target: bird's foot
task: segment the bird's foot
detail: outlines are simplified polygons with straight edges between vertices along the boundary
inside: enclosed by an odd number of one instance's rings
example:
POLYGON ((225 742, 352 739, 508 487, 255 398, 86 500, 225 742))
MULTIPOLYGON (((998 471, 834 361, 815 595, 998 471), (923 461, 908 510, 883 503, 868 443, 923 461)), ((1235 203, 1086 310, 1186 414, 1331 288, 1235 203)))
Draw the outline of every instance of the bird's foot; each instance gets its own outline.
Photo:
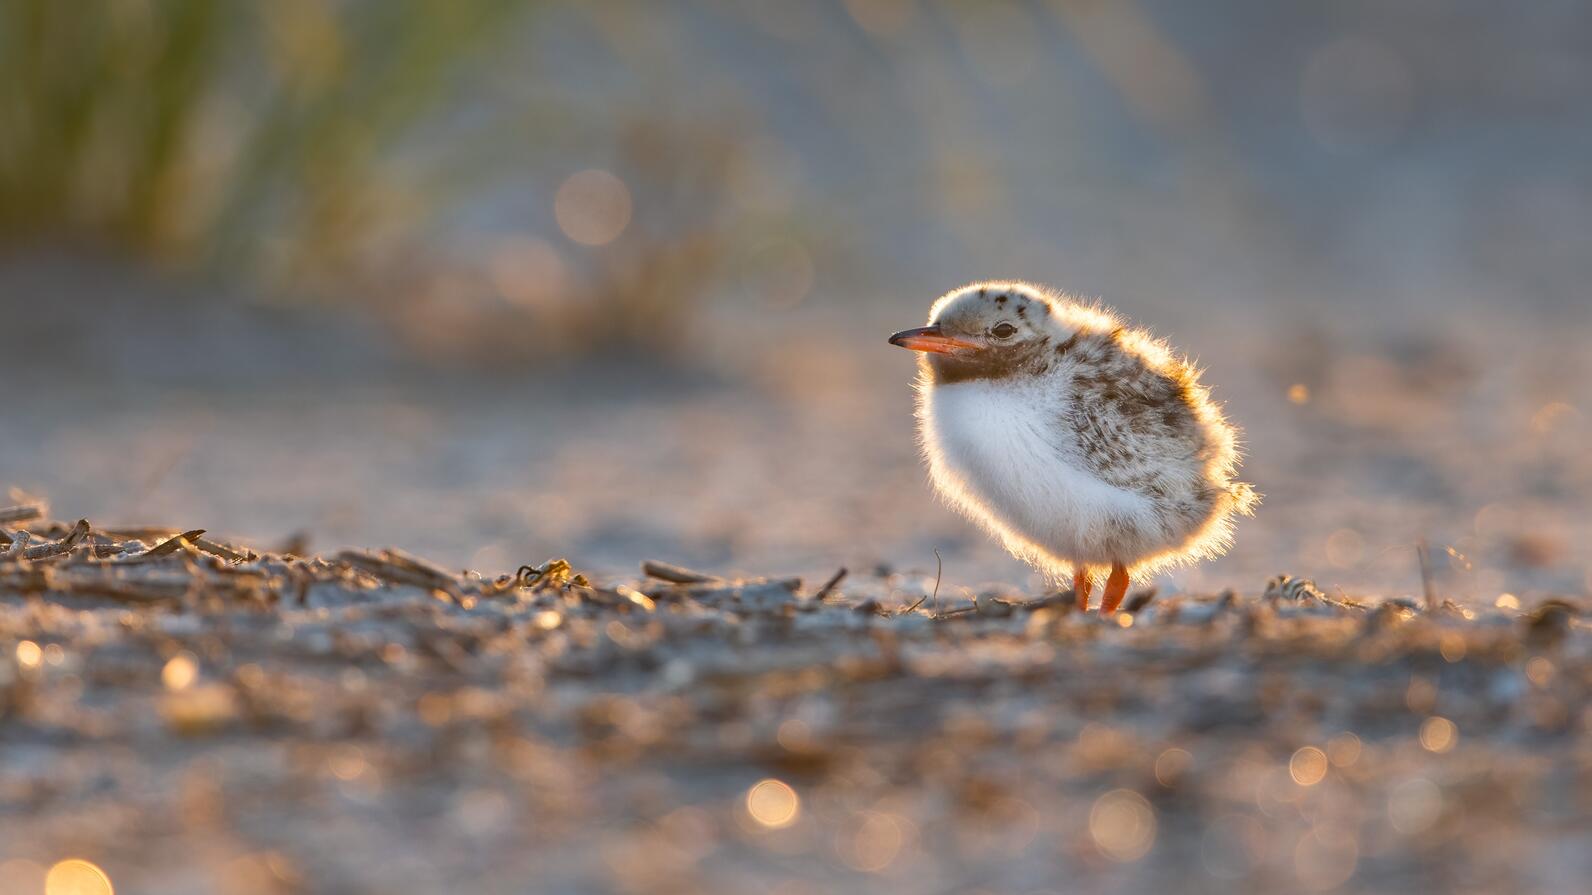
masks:
POLYGON ((1080 611, 1087 611, 1092 585, 1092 580, 1088 568, 1079 565, 1075 570, 1074 577, 1074 590, 1077 602, 1077 606, 1080 611))
POLYGON ((1129 583, 1129 577, 1126 567, 1120 563, 1113 563, 1112 570, 1107 580, 1101 603, 1100 612, 1103 617, 1115 613, 1125 596, 1129 583))

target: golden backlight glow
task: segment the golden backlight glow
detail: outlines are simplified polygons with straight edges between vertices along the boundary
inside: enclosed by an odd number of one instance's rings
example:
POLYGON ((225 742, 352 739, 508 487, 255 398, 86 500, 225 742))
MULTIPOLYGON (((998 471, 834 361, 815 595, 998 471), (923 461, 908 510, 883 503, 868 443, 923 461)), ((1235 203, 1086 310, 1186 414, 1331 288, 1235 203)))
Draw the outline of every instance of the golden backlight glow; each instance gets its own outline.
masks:
POLYGON ((768 829, 783 829, 795 823, 800 813, 800 800, 794 789, 780 780, 769 778, 758 782, 748 790, 745 801, 747 812, 756 823, 768 829))
POLYGON ((52 866, 46 875, 44 895, 114 895, 114 889, 108 876, 97 865, 81 859, 66 859, 52 866))

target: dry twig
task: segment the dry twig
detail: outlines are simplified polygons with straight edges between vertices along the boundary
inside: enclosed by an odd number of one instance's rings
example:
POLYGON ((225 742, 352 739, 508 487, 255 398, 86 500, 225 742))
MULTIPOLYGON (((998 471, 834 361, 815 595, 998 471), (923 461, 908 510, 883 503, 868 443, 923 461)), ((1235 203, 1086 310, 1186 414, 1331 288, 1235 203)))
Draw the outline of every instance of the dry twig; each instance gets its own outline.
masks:
POLYGON ((0 508, 0 525, 29 521, 39 518, 43 513, 43 506, 36 504, 29 504, 0 508))
POLYGON ((234 563, 245 562, 256 558, 252 552, 242 552, 227 545, 221 544, 202 537, 197 537, 192 540, 193 546, 201 551, 234 563))
POLYGON ((1420 568, 1425 606, 1428 611, 1436 610, 1437 606, 1437 601, 1430 562, 1430 552, 1426 542, 1423 538, 1416 545, 1417 556, 1420 568))
POLYGON ((698 572, 665 562, 649 560, 642 562, 641 568, 645 576, 659 580, 676 584, 702 584, 723 581, 721 577, 698 572))
POLYGON ((848 569, 842 566, 814 595, 815 601, 821 601, 829 597, 835 590, 848 573, 848 569))
POLYGON ((29 548, 20 553, 21 558, 30 561, 40 561, 66 555, 89 535, 91 529, 87 520, 79 520, 66 536, 58 541, 29 548))

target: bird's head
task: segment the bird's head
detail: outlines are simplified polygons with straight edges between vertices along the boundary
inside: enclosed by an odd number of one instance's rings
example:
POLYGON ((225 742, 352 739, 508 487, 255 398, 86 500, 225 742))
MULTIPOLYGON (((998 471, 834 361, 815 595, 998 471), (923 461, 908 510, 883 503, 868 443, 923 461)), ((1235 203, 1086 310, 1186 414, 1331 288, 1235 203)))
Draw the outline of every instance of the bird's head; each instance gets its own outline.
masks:
POLYGON ((1019 282, 982 282, 956 289, 942 296, 931 308, 927 326, 897 332, 888 339, 893 345, 921 352, 926 372, 936 384, 981 379, 1002 379, 1048 371, 1055 357, 1065 352, 1079 329, 1060 310, 1063 299, 1038 286, 1019 282))

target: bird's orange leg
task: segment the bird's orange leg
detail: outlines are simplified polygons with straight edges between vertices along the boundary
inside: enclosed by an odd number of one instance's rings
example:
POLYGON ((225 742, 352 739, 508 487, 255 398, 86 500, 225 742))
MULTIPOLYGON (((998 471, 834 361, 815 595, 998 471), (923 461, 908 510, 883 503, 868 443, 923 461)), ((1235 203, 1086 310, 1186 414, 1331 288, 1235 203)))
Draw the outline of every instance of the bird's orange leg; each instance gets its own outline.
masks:
POLYGON ((1126 568, 1121 562, 1115 562, 1106 583, 1100 610, 1102 615, 1108 615, 1115 612, 1126 594, 1129 582, 1129 576, 1126 568))
POLYGON ((1089 571, 1086 566, 1078 565, 1074 573, 1074 588, 1077 602, 1077 606, 1080 611, 1087 611, 1092 585, 1092 581, 1089 571))

